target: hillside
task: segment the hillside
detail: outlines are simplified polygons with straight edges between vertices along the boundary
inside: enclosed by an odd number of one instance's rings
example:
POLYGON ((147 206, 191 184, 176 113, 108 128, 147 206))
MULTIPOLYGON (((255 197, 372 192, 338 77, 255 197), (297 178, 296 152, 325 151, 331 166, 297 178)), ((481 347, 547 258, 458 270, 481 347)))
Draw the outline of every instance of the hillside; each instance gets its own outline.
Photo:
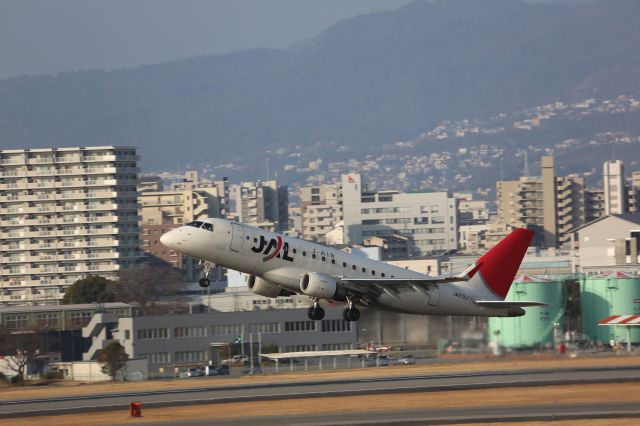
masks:
POLYGON ((637 54, 640 37, 636 17, 640 15, 640 2, 633 0, 606 0, 591 4, 531 4, 513 0, 443 0, 432 3, 417 1, 394 11, 361 16, 337 23, 300 48, 287 50, 251 50, 220 56, 208 56, 126 70, 73 72, 52 76, 32 76, 0 80, 0 148, 114 144, 140 146, 146 170, 176 166, 176 162, 202 164, 237 160, 238 154, 251 152, 246 161, 258 161, 267 149, 334 143, 362 151, 371 146, 412 138, 441 121, 492 115, 561 100, 569 102, 596 96, 603 98, 640 93, 640 58, 637 54))

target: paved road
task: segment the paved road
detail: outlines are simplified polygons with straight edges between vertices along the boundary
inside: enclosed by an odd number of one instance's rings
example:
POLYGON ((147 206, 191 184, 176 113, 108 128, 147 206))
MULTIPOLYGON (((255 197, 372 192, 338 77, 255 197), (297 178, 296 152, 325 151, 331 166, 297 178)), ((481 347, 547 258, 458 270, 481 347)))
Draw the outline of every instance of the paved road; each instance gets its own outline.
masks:
POLYGON ((87 395, 59 398, 0 401, 0 418, 22 417, 77 412, 120 410, 130 402, 136 400, 142 401, 143 407, 161 407, 186 405, 267 400, 280 400, 317 397, 437 391, 550 385, 640 381, 640 367, 614 367, 610 368, 590 368, 538 370, 504 371, 455 374, 328 380, 278 383, 255 385, 249 384, 205 387, 197 388, 111 394, 87 395))
MULTIPOLYGON (((230 420, 188 420, 177 422, 144 423, 147 425, 170 426, 181 426, 186 424, 198 426, 210 425, 239 426, 274 426, 278 425, 299 426, 332 426, 337 424, 349 426, 372 425, 441 425, 485 422, 489 423, 510 421, 515 422, 521 421, 525 422, 536 421, 546 422, 564 420, 619 418, 640 418, 640 406, 636 403, 603 403, 601 404, 567 404, 512 406, 499 406, 391 411, 369 412, 350 412, 312 415, 249 417, 230 420)), ((131 425, 131 421, 122 425, 131 425)))

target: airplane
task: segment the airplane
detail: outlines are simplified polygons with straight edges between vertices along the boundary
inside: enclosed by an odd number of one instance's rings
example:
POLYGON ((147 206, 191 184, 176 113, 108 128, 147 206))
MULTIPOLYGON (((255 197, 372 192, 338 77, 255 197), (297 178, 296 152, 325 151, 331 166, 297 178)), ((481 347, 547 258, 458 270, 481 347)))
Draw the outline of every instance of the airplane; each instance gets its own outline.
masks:
POLYGON ((247 287, 255 294, 272 298, 297 294, 307 296, 312 300, 307 316, 312 320, 322 320, 326 314, 319 301, 324 300, 346 304, 343 314, 344 321, 357 321, 360 317, 359 306, 412 314, 514 317, 525 315, 524 307, 546 305, 536 301, 504 301, 534 233, 530 230, 516 229, 460 274, 453 276, 430 276, 311 242, 224 219, 208 218, 194 221, 169 231, 161 236, 160 242, 170 249, 201 260, 204 273, 199 285, 207 288, 212 269, 218 265, 248 274, 247 287))

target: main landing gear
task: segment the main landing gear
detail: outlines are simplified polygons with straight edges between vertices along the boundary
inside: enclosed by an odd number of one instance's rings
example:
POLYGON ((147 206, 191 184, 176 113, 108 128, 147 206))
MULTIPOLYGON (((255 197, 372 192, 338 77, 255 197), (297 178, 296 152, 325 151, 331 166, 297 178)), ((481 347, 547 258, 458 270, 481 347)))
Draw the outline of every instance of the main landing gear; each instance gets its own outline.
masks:
POLYGON ((199 285, 204 288, 208 287, 210 284, 210 276, 212 271, 215 267, 216 265, 210 262, 202 261, 201 260, 200 264, 203 265, 203 276, 204 277, 199 280, 199 285))
POLYGON ((355 306, 351 297, 347 296, 348 307, 344 309, 343 314, 343 319, 348 322, 357 321, 360 319, 360 312, 355 306))
POLYGON ((323 319, 325 315, 325 311, 319 304, 319 299, 315 298, 313 300, 313 304, 314 305, 309 308, 307 313, 310 320, 321 320, 323 319))

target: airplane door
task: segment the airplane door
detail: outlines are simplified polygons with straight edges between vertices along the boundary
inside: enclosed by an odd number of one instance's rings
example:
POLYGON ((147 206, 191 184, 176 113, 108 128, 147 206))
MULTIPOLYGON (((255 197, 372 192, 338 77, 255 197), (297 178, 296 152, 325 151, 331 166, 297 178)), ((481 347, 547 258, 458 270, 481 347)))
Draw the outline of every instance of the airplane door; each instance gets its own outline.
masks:
POLYGON ((231 223, 232 231, 232 237, 231 241, 230 250, 237 252, 241 250, 243 242, 244 237, 243 228, 241 225, 235 223, 231 223))
POLYGON ((437 306, 439 299, 439 289, 438 285, 432 285, 428 287, 428 291, 429 295, 428 298, 427 303, 432 306, 437 306))

